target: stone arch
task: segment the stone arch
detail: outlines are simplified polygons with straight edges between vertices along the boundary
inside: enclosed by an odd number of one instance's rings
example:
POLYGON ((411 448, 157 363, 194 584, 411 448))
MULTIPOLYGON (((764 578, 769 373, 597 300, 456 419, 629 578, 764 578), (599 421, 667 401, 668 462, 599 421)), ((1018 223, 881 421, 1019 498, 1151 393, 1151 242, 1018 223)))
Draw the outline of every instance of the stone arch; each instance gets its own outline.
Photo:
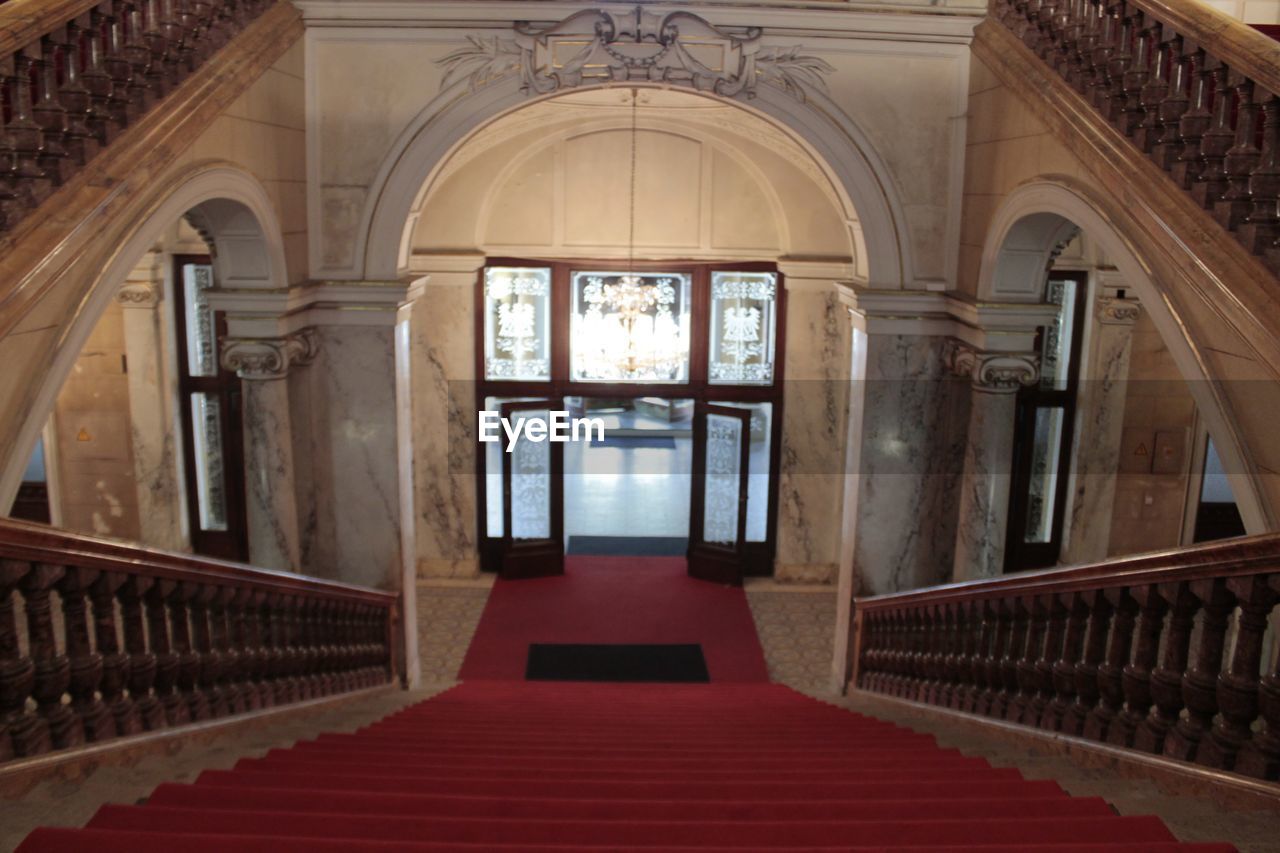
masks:
POLYGON ((278 218, 267 192, 255 177, 235 166, 218 162, 198 164, 157 188, 139 204, 137 216, 116 216, 113 221, 127 225, 95 244, 115 247, 106 257, 85 256, 66 273, 79 279, 61 286, 79 286, 83 293, 76 316, 63 327, 46 372, 39 374, 39 387, 26 396, 30 402, 0 476, 0 506, 8 506, 16 495, 24 469, 64 383, 95 325, 122 282, 142 257, 180 217, 190 214, 202 236, 212 243, 219 282, 231 281, 237 287, 286 287, 288 279, 282 234, 278 218))
MULTIPOLYGON (((874 287, 901 288, 913 282, 914 273, 903 205, 891 174, 863 132, 831 100, 820 94, 811 94, 804 103, 770 86, 761 86, 749 104, 741 100, 685 90, 691 95, 738 107, 790 137, 808 153, 836 190, 849 231, 850 251, 857 277, 874 287)), ((406 271, 411 242, 430 186, 442 166, 471 136, 493 122, 529 104, 566 94, 562 92, 534 98, 522 93, 518 78, 508 77, 473 91, 462 81, 443 91, 406 127, 392 147, 373 182, 356 238, 355 253, 358 266, 353 275, 370 280, 400 279, 406 271)), ((672 88, 631 82, 625 88, 672 88)), ((585 87, 571 91, 607 88, 585 87)))
POLYGON ((1235 482, 1243 487, 1236 496, 1245 527, 1251 534, 1269 530, 1266 492, 1251 461, 1248 442, 1231 413, 1231 408, 1198 352, 1184 318, 1153 277, 1152 267, 1092 193, 1067 178, 1053 176, 1025 184, 1010 193, 991 221, 983 249, 978 284, 978 299, 986 301, 1041 302, 1054 254, 1079 230, 1085 233, 1115 265, 1127 284, 1131 285, 1160 333, 1210 430, 1228 469, 1247 473, 1235 482))

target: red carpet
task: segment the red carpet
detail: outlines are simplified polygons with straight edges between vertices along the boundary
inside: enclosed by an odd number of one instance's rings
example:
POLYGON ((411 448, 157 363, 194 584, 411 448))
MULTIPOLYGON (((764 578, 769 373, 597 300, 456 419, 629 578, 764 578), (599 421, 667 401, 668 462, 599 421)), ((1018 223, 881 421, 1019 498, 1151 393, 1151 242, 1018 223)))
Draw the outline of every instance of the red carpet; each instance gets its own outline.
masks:
POLYGON ((760 684, 660 685, 578 684, 480 681, 465 684, 352 734, 332 734, 240 762, 230 771, 206 771, 192 784, 162 784, 143 806, 105 806, 81 829, 39 829, 18 850, 111 853, 142 851, 299 853, 303 851, 527 851, 642 850, 664 853, 726 850, 872 851, 907 850, 1026 853, 1225 853, 1234 847, 1216 844, 1179 844, 1158 818, 1117 816, 1103 799, 1070 797, 1053 781, 1024 781, 1018 773, 935 746, 933 738, 840 710, 779 686, 760 684))
POLYGON ((711 682, 767 682, 767 668, 743 590, 687 578, 684 558, 568 556, 564 576, 539 579, 496 582, 458 677, 462 680, 484 679, 523 680, 530 643, 701 644, 711 682))

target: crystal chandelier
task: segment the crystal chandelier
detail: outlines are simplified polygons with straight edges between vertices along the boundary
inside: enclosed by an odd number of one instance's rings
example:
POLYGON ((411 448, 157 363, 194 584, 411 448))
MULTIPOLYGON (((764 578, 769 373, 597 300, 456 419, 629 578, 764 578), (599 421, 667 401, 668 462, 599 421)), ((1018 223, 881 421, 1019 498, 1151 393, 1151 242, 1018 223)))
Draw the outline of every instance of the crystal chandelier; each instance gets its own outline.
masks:
POLYGON ((574 355, 575 379, 650 381, 684 381, 688 350, 685 308, 687 284, 683 277, 668 274, 606 273, 588 273, 575 275, 577 327, 574 331, 574 355))

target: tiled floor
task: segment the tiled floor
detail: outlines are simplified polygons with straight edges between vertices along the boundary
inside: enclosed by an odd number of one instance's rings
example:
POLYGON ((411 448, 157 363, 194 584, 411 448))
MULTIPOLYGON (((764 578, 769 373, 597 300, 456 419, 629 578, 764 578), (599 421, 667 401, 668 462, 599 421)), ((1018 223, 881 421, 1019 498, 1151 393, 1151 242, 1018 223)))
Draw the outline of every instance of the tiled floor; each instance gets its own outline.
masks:
POLYGON ((746 585, 746 595, 763 649, 771 680, 812 695, 824 695, 830 691, 831 666, 835 625, 835 591, 829 587, 793 587, 766 580, 750 581, 746 585))

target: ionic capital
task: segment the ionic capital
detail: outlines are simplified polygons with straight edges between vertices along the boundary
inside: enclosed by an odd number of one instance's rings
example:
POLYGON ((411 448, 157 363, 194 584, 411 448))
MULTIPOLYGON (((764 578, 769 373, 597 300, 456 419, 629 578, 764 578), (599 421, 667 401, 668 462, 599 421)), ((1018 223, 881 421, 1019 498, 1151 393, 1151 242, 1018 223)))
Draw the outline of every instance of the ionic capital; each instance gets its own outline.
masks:
POLYGON ((318 343, 313 329, 306 329, 296 334, 281 338, 257 339, 242 338, 228 339, 222 344, 221 363, 225 369, 233 371, 242 379, 254 380, 280 379, 285 377, 292 366, 308 364, 318 352, 318 343))

